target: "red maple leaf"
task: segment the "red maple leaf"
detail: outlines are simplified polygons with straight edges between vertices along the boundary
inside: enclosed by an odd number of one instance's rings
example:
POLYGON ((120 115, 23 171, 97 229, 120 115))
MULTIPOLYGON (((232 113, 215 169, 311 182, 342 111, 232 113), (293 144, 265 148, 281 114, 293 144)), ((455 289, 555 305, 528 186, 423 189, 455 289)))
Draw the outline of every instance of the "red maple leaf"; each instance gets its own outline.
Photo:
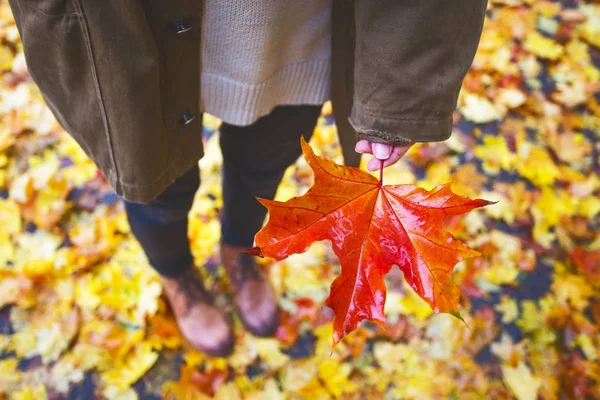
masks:
POLYGON ((302 139, 302 147, 305 158, 315 175, 314 184, 305 195, 282 202, 258 199, 269 210, 269 220, 265 227, 256 234, 253 254, 281 260, 292 254, 305 252, 313 242, 328 239, 340 261, 341 273, 334 279, 326 304, 335 312, 333 341, 335 345, 347 334, 354 330, 363 319, 368 319, 384 327, 384 308, 386 296, 384 277, 394 264, 399 266, 411 287, 437 312, 449 312, 459 317, 459 291, 452 281, 452 270, 457 262, 479 254, 444 230, 443 224, 446 217, 463 214, 477 207, 488 205, 488 201, 458 196, 451 192, 449 185, 439 186, 429 191, 410 185, 397 185, 383 186, 380 180, 357 168, 342 166, 322 157, 316 156, 308 144, 302 139))

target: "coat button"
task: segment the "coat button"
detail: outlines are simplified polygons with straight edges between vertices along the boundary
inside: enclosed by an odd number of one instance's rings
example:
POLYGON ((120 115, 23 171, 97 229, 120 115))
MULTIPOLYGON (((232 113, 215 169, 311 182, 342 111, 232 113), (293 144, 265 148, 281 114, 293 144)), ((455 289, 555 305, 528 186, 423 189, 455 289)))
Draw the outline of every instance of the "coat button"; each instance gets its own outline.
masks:
POLYGON ((183 127, 189 124, 196 119, 196 115, 188 111, 186 111, 182 116, 180 119, 180 126, 183 127))
POLYGON ((169 29, 172 33, 177 34, 185 33, 185 32, 189 31, 194 27, 193 23, 191 19, 182 19, 184 20, 180 20, 174 21, 168 24, 169 29))

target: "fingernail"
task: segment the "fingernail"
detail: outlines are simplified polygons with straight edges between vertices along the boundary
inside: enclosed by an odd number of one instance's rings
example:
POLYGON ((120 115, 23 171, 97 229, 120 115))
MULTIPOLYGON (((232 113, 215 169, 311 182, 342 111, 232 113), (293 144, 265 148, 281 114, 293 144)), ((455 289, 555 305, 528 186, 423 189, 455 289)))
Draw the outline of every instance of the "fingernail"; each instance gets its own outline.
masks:
POLYGON ((373 155, 380 160, 384 160, 389 158, 391 154, 391 149, 389 145, 379 143, 375 143, 372 145, 373 155))

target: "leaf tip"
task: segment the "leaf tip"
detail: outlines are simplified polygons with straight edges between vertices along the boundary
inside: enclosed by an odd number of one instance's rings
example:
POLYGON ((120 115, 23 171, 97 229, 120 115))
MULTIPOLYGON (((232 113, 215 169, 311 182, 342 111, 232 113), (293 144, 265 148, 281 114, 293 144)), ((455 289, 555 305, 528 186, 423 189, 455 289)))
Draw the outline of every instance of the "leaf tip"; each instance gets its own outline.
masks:
POLYGON ((255 196, 255 199, 264 206, 267 207, 267 201, 269 200, 265 199, 261 198, 262 197, 255 196))
POLYGON ((470 327, 469 326, 461 315, 460 312, 460 311, 453 310, 449 312, 451 313, 450 314, 455 317, 461 321, 462 321, 469 331, 471 331, 470 327))
POLYGON ((307 141, 305 140, 304 135, 301 135, 300 141, 303 154, 307 155, 307 152, 311 151, 311 148, 307 141))
POLYGON ((330 351, 329 357, 331 357, 332 356, 335 349, 335 348, 341 339, 336 337, 336 336, 334 333, 332 340, 331 353, 330 351))
POLYGON ((385 320, 377 318, 376 319, 372 319, 371 321, 376 324, 381 328, 384 333, 387 332, 386 326, 385 324, 385 320))
POLYGON ((482 204, 481 206, 493 205, 499 203, 500 201, 501 200, 492 201, 484 199, 478 199, 482 204))
POLYGON ((260 247, 254 247, 250 249, 247 252, 248 255, 257 256, 263 258, 264 258, 263 252, 262 251, 260 247))
POLYGON ((308 161, 312 158, 318 157, 314 152, 311 146, 306 141, 302 135, 301 137, 301 146, 303 155, 305 159, 309 164, 310 166, 310 161, 308 161))

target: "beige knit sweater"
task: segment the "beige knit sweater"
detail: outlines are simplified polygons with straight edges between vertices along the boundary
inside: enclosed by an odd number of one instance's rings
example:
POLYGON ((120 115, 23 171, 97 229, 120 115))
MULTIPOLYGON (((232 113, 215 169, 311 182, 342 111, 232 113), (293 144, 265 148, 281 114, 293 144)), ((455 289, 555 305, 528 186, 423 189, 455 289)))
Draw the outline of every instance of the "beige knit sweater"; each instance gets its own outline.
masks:
POLYGON ((277 105, 292 104, 309 104, 320 105, 330 98, 330 78, 331 0, 271 0, 251 1, 229 0, 205 0, 202 30, 202 51, 201 102, 203 111, 214 115, 231 124, 246 125, 267 114, 277 105))

